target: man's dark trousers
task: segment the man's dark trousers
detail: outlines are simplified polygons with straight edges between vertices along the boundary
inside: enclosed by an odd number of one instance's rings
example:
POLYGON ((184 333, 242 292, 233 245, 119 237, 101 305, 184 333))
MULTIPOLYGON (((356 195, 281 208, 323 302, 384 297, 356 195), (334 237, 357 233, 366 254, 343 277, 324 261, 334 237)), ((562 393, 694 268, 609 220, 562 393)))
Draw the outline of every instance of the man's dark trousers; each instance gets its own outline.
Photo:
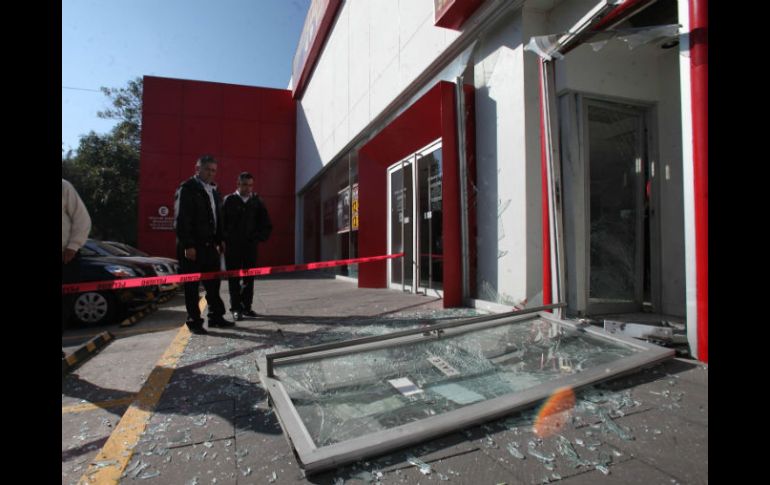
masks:
MULTIPOLYGON (((226 267, 229 270, 256 268, 257 254, 256 244, 228 242, 225 253, 226 267)), ((253 298, 254 276, 249 277, 243 277, 243 285, 241 285, 241 277, 228 278, 231 308, 231 311, 236 312, 248 311, 252 309, 253 298)))
MULTIPOLYGON (((180 263, 180 274, 220 271, 220 256, 213 244, 207 244, 196 248, 196 260, 192 261, 184 257, 184 248, 177 248, 177 258, 180 263)), ((219 294, 220 284, 220 279, 210 279, 201 281, 205 289, 208 308, 208 317, 209 321, 221 319, 225 312, 224 304, 219 294)), ((200 315, 198 287, 199 289, 199 282, 184 283, 185 301, 188 317, 187 323, 191 328, 200 327, 204 324, 200 315)))

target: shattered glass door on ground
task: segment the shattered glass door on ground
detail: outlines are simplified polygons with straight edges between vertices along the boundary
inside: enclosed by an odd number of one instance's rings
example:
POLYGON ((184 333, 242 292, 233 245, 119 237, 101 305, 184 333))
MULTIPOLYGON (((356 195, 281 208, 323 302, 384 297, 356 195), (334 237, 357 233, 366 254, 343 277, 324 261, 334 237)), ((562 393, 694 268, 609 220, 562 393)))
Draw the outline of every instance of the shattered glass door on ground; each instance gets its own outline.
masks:
POLYGON ((421 340, 377 349, 321 358, 295 363, 282 363, 275 367, 275 375, 285 388, 304 426, 317 447, 329 445, 411 423, 483 401, 524 390, 589 368, 606 365, 632 355, 639 350, 540 318, 535 318, 436 339, 424 336, 421 340))

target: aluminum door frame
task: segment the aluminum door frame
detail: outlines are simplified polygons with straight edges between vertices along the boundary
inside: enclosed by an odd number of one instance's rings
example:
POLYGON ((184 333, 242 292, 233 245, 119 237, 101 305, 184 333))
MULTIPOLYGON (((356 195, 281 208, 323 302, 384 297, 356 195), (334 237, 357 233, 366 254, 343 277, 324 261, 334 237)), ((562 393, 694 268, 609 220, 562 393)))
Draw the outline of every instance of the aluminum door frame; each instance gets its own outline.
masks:
MULTIPOLYGON (((401 258, 402 265, 402 284, 392 283, 391 278, 393 259, 388 259, 386 271, 388 288, 398 289, 412 293, 421 293, 420 281, 419 244, 419 219, 417 219, 419 203, 418 168, 418 159, 443 147, 442 139, 438 138, 421 148, 388 167, 386 171, 387 185, 387 254, 393 254, 391 239, 392 224, 391 219, 392 204, 391 197, 392 193, 391 180, 392 173, 403 169, 406 164, 412 164, 412 185, 413 189, 411 194, 413 226, 412 231, 412 262, 407 262, 405 256, 401 258), (410 263, 412 264, 413 271, 411 285, 404 281, 404 266, 410 263)), ((441 290, 425 289, 424 294, 441 298, 443 294, 443 285, 441 290)), ((402 231, 402 245, 404 244, 402 231)))

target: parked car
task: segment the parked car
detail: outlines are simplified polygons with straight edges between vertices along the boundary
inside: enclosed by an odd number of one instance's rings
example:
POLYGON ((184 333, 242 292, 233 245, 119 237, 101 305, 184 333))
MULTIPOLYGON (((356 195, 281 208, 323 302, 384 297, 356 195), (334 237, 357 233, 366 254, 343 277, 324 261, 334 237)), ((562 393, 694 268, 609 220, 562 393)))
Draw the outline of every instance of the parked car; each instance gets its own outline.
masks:
MULTIPOLYGON (((98 291, 89 291, 76 294, 73 300, 72 319, 70 323, 74 322, 83 325, 97 325, 110 323, 128 311, 136 311, 146 307, 157 299, 158 293, 158 286, 98 291)), ((93 245, 87 244, 79 250, 79 257, 73 261, 79 266, 78 270, 79 276, 74 280, 63 280, 62 283, 71 283, 114 280, 155 275, 148 272, 146 265, 144 267, 126 258, 101 254, 93 249, 93 245)))
MULTIPOLYGON (((156 256, 152 256, 132 246, 121 242, 88 240, 87 245, 92 244, 93 249, 105 255, 111 255, 121 257, 128 257, 141 264, 152 264, 152 272, 159 276, 165 276, 179 273, 179 265, 177 259, 156 256)), ((160 293, 165 294, 173 292, 178 288, 177 284, 160 285, 160 293)))

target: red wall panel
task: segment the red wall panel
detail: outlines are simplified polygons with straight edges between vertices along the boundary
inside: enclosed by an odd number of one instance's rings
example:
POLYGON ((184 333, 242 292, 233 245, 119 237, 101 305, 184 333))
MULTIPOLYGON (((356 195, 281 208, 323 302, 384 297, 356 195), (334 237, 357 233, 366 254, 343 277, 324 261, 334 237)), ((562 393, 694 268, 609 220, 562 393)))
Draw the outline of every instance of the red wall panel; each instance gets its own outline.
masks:
POLYGON ((142 151, 169 153, 178 153, 181 147, 182 131, 182 118, 178 115, 159 114, 143 113, 142 128, 142 151))
POLYGON ((271 89, 263 89, 262 94, 260 110, 260 121, 264 123, 295 125, 296 116, 296 105, 294 100, 292 99, 290 91, 271 89))
MULTIPOLYGON (((176 153, 171 154, 167 153, 147 152, 141 159, 140 166, 140 187, 142 191, 148 191, 165 190, 169 187, 179 183, 182 175, 180 171, 182 164, 182 158, 176 153)), ((189 168, 193 166, 193 163, 188 163, 189 168)))
POLYGON ((143 92, 143 114, 180 114, 182 111, 182 105, 184 81, 173 79, 150 77, 145 77, 143 92))
POLYGON ((202 154, 207 153, 215 156, 221 156, 221 142, 222 120, 218 118, 188 117, 183 117, 182 122, 182 139, 181 154, 193 154, 195 159, 202 154))
POLYGON ((227 85, 194 81, 184 81, 183 114, 187 116, 204 116, 220 118, 223 116, 223 90, 227 85))
POLYGON ((289 196, 276 197, 274 196, 260 196, 268 211, 273 227, 273 233, 278 234, 284 234, 293 233, 294 225, 293 227, 294 215, 294 196, 289 196))
POLYGON ((241 158, 225 157, 218 157, 218 168, 216 178, 216 182, 219 190, 223 197, 226 195, 235 191, 237 187, 237 180, 240 173, 246 171, 255 175, 258 170, 259 163, 257 159, 253 158, 241 158))
POLYGON ((260 194, 268 196, 286 195, 285 187, 294 186, 295 180, 295 170, 294 163, 286 160, 271 160, 262 159, 259 165, 259 172, 254 174, 257 179, 260 194))
POLYGON ((259 139, 260 131, 259 123, 256 121, 226 119, 222 123, 222 156, 259 158, 260 143, 259 139))
POLYGON ((275 124, 261 123, 260 141, 261 149, 260 154, 261 158, 272 159, 282 159, 286 160, 293 159, 295 150, 294 141, 295 137, 294 128, 292 125, 275 124))
POLYGON ((236 86, 226 86, 223 92, 223 118, 227 119, 236 120, 241 119, 258 121, 260 118, 263 90, 256 90, 250 87, 236 86))

